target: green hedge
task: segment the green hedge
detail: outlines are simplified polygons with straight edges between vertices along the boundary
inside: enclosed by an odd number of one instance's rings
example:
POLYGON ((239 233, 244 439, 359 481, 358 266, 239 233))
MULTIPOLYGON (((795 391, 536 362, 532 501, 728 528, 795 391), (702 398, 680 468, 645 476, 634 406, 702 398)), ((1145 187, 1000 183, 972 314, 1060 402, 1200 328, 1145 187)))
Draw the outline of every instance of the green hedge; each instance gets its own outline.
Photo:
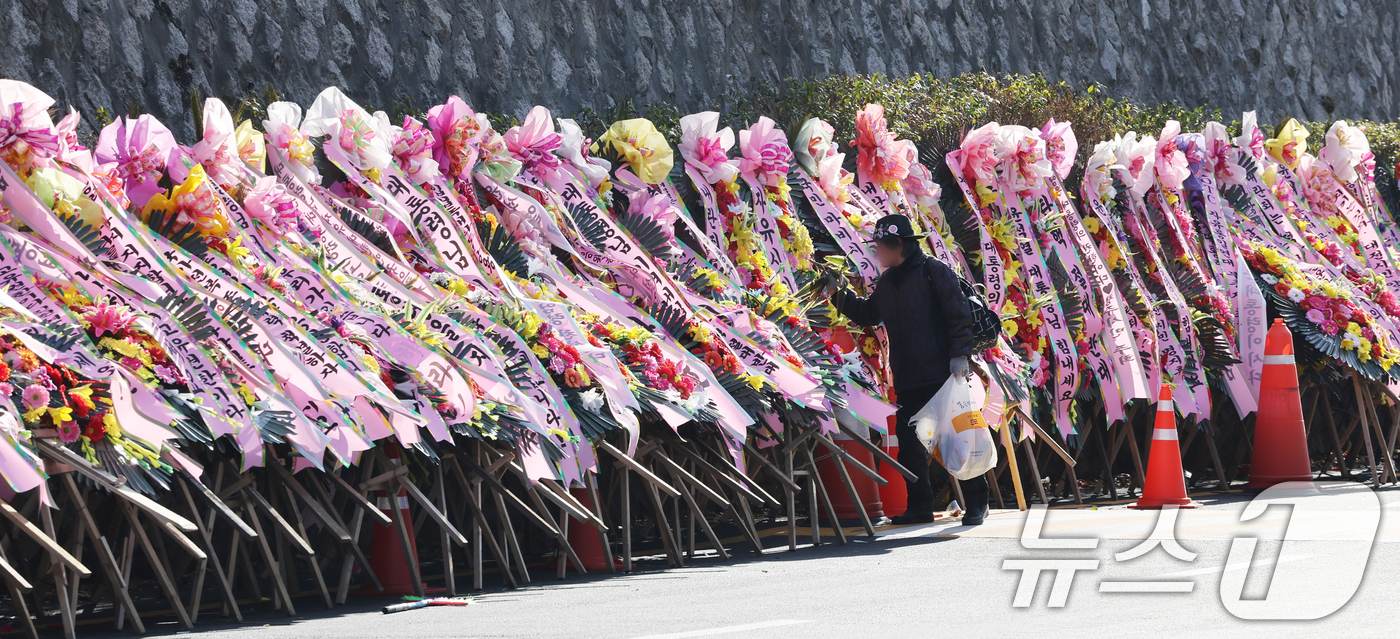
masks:
MULTIPOLYGON (((949 78, 915 75, 898 79, 880 75, 839 76, 820 79, 789 79, 744 93, 723 95, 721 103, 708 107, 723 113, 722 123, 741 130, 764 114, 792 135, 808 117, 819 116, 831 123, 843 145, 854 137, 854 115, 869 102, 883 105, 892 130, 916 142, 922 153, 939 156, 958 147, 966 131, 992 121, 1036 128, 1051 118, 1071 122, 1081 147, 1070 183, 1074 184, 1095 144, 1126 132, 1157 135, 1168 120, 1179 120, 1184 131, 1200 131, 1210 120, 1217 120, 1238 136, 1241 115, 1207 107, 1188 108, 1175 103, 1144 105, 1111 97, 1101 85, 1074 86, 1038 75, 996 75, 985 73, 968 73, 949 78)), ((597 136, 614 120, 640 116, 650 118, 674 143, 679 139, 678 120, 682 114, 672 106, 655 104, 640 106, 625 102, 600 114, 589 110, 575 115, 587 133, 597 136)), ((1400 124, 1351 120, 1366 131, 1377 160, 1379 178, 1387 195, 1395 194, 1392 172, 1400 145, 1400 124)), ((1329 122, 1304 122, 1310 131, 1309 146, 1314 153, 1322 145, 1329 122)), ((1274 123, 1260 122, 1266 133, 1277 129, 1287 118, 1274 123)))

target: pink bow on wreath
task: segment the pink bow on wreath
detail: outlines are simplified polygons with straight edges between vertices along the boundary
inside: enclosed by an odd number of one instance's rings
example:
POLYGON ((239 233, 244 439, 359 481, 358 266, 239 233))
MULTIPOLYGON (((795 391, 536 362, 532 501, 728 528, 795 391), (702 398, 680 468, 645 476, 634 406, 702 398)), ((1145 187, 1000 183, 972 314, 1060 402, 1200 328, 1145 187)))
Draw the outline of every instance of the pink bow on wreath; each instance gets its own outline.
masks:
POLYGON ((346 109, 341 115, 339 119, 342 126, 338 134, 338 142, 341 148, 349 152, 355 153, 362 149, 368 148, 376 133, 367 121, 361 116, 359 111, 346 109))
POLYGON ((528 114, 523 123, 508 130, 503 137, 504 144, 512 156, 520 161, 525 169, 540 179, 548 179, 562 164, 562 160, 552 152, 562 146, 562 137, 555 132, 553 122, 549 110, 542 106, 535 106, 528 114))
POLYGON ((94 157, 99 164, 115 163, 115 173, 123 179, 126 195, 137 208, 144 207, 151 197, 163 190, 158 183, 166 168, 172 152, 177 152, 175 139, 168 129, 152 116, 146 114, 136 118, 119 118, 105 127, 100 134, 94 157))
POLYGON ((192 147, 182 147, 181 151, 190 166, 184 161, 172 162, 170 168, 172 181, 183 184, 193 165, 202 165, 207 176, 222 187, 230 188, 239 183, 243 176, 241 165, 242 161, 235 146, 235 131, 232 117, 224 104, 216 98, 210 98, 205 101, 203 112, 203 138, 192 147))
POLYGON ((421 184, 438 174, 438 163, 432 159, 432 152, 435 145, 434 135, 418 121, 405 115, 402 128, 396 131, 391 151, 400 169, 413 181, 421 184))
POLYGON ((1038 133, 1041 139, 1045 141, 1046 155, 1057 175, 1062 179, 1066 178, 1073 166, 1078 150, 1077 139, 1069 122, 1058 122, 1051 117, 1044 127, 1038 133))
POLYGON ((774 121, 761 115, 758 120, 748 129, 740 132, 739 137, 742 156, 739 168, 742 175, 765 186, 777 187, 784 183, 788 169, 795 158, 787 144, 785 134, 775 127, 774 121))
POLYGON ((455 95, 449 97, 445 104, 434 107, 427 112, 427 123, 433 135, 433 158, 445 174, 454 179, 468 179, 479 157, 479 146, 485 130, 471 107, 455 95))
POLYGON ((12 115, 7 118, 0 118, 0 148, 8 152, 12 150, 20 155, 30 150, 39 158, 53 157, 60 151, 59 139, 53 128, 31 128, 26 124, 24 115, 25 105, 21 102, 11 103, 12 115))

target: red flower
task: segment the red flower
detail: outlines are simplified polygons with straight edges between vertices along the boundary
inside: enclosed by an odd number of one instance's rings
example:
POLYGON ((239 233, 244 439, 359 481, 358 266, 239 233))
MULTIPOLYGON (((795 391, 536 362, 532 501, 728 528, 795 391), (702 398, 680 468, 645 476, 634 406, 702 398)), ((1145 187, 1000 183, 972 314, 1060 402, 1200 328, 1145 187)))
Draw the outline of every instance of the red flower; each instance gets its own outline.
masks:
POLYGON ((9 366, 2 361, 0 361, 0 382, 8 381, 11 374, 11 370, 9 366))
POLYGON ((103 420, 103 415, 94 415, 89 419, 83 431, 83 435, 93 442, 100 441, 105 435, 105 426, 103 420))
POLYGON ((587 386, 589 381, 585 373, 577 366, 568 369, 565 373, 565 382, 568 386, 577 388, 587 386))
POLYGON ((724 357, 718 352, 712 350, 705 353, 704 358, 705 363, 713 369, 721 367, 725 365, 724 357))

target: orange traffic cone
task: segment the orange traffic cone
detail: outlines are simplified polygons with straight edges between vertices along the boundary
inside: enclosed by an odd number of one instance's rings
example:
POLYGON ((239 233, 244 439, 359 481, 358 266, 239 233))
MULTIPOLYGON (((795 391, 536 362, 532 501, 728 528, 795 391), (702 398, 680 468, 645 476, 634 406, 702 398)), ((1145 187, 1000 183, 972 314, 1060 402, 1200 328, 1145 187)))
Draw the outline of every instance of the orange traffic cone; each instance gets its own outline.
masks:
POLYGON ((1290 481, 1312 481, 1312 476, 1291 332, 1281 319, 1276 319, 1266 336, 1265 357, 1259 392, 1259 399, 1248 485, 1246 490, 1262 490, 1279 483, 1290 481))
MULTIPOLYGON (((878 470, 881 476, 887 480, 888 484, 878 487, 878 493, 883 511, 891 513, 902 513, 906 511, 908 495, 905 478, 897 471, 887 464, 880 464, 878 470)), ((887 420, 887 434, 884 438, 884 450, 891 458, 898 459, 899 453, 899 443, 896 433, 896 424, 897 420, 895 415, 888 415, 887 420)), ((896 400, 896 396, 892 388, 887 395, 887 400, 893 404, 896 400)))
MULTIPOLYGON (((407 564, 400 537, 393 523, 386 525, 373 525, 369 564, 384 589, 378 593, 368 583, 356 594, 395 596, 415 594, 411 573, 407 564)), ((406 489, 400 487, 396 496, 390 499, 386 490, 378 491, 378 507, 392 521, 394 517, 389 508, 398 508, 403 519, 415 562, 418 556, 412 518, 406 489)), ((398 465, 397 449, 390 447, 386 454, 398 465)), ((445 592, 445 588, 428 588, 424 586, 425 593, 445 592)))
MULTIPOLYGON (((568 528, 568 541, 570 546, 575 552, 586 570, 593 571, 599 571, 607 569, 607 561, 614 561, 615 568, 622 568, 622 563, 612 558, 610 551, 605 552, 598 529, 590 524, 570 520, 568 528)), ((573 488, 569 491, 581 504, 588 505, 591 501, 591 496, 586 488, 573 488)))
POLYGON ((1142 496, 1131 508, 1158 509, 1167 505, 1175 505, 1181 508, 1193 508, 1197 505, 1187 496, 1177 434, 1171 387, 1169 382, 1164 382, 1161 387, 1158 411, 1149 451, 1149 461, 1142 496))

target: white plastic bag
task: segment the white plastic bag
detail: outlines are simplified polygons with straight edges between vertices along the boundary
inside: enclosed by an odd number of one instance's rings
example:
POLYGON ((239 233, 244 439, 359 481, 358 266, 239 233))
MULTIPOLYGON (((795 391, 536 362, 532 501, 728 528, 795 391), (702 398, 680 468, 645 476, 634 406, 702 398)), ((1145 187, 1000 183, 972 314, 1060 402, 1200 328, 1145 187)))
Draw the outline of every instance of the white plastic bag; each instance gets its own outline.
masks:
POLYGON ((956 478, 964 480, 978 476, 995 467, 997 460, 995 441, 980 411, 986 401, 986 393, 980 379, 973 375, 970 379, 953 375, 929 402, 911 418, 913 428, 926 449, 956 478))

